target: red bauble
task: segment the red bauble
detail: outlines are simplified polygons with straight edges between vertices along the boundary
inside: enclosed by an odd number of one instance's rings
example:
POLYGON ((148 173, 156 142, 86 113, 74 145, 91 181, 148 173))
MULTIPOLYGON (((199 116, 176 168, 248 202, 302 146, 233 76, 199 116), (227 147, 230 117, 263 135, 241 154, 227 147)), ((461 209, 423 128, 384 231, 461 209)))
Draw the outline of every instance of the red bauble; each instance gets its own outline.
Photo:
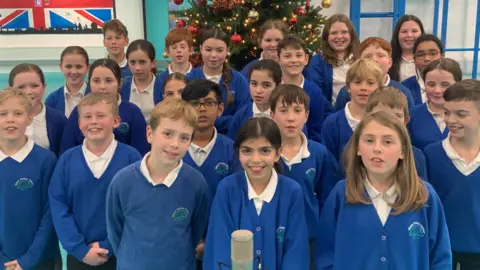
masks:
POLYGON ((181 19, 178 19, 176 23, 176 27, 179 28, 183 28, 187 25, 186 24, 185 20, 181 19))
POLYGON ((179 5, 183 4, 184 0, 174 0, 173 2, 177 5, 179 5))
POLYGON ((289 24, 292 25, 296 24, 297 22, 297 18, 295 17, 293 17, 289 19, 289 24))
POLYGON ((189 25, 187 28, 188 32, 189 32, 194 36, 196 35, 198 31, 198 27, 194 25, 189 25))
POLYGON ((231 42, 234 44, 238 44, 242 42, 242 38, 239 34, 235 34, 231 36, 231 42))
POLYGON ((307 14, 307 12, 305 8, 299 6, 299 8, 298 6, 295 10, 295 14, 300 15, 298 16, 302 16, 306 14, 307 14))
POLYGON ((307 10, 311 7, 310 1, 308 0, 307 0, 305 6, 307 10))

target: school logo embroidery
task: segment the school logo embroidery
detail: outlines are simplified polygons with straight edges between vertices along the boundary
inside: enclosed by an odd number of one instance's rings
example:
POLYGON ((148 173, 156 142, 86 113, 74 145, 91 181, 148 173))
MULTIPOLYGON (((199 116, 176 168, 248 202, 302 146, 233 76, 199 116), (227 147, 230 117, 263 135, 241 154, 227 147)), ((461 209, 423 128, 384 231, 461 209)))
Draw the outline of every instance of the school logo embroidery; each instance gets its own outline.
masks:
POLYGON ((34 186, 34 184, 32 180, 27 178, 22 178, 17 181, 16 180, 15 187, 18 189, 22 191, 30 189, 34 186))
POLYGON ((316 174, 316 170, 313 168, 311 168, 307 170, 305 174, 306 178, 309 182, 313 182, 314 179, 316 174))
POLYGON ((215 170, 217 174, 224 176, 226 176, 228 174, 229 168, 228 164, 221 162, 219 163, 215 166, 215 170))
POLYGON ((118 128, 119 132, 123 134, 127 134, 129 131, 129 124, 125 122, 121 122, 118 128))
POLYGON ((276 239, 278 243, 283 243, 284 241, 285 227, 281 226, 277 228, 276 233, 276 239))
POLYGON ((425 230, 423 226, 423 225, 418 222, 413 222, 408 228, 409 236, 416 240, 424 237, 425 235, 425 230))
POLYGON ((177 208, 174 212, 172 216, 172 219, 176 221, 182 221, 186 219, 187 219, 189 213, 188 209, 181 207, 182 208, 177 208))

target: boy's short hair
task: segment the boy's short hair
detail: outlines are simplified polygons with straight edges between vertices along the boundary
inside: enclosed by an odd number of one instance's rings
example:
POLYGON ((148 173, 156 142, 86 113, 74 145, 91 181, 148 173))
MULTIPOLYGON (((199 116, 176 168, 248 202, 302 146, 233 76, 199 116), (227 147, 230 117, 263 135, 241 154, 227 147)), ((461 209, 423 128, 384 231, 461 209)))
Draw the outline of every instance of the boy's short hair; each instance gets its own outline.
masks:
POLYGON ((277 46, 277 52, 279 57, 280 55, 282 50, 289 49, 303 50, 308 56, 308 51, 306 43, 301 39, 295 36, 291 35, 289 35, 279 42, 277 46))
POLYGON ((457 82, 446 89, 446 90, 443 94, 444 99, 446 102, 455 101, 469 101, 474 102, 478 110, 480 110, 480 80, 466 79, 465 80, 457 82))
POLYGON ((381 104, 393 109, 399 109, 403 111, 405 118, 409 117, 408 103, 406 97, 398 88, 391 86, 384 86, 386 87, 381 87, 376 90, 369 96, 365 111, 367 113, 372 112, 375 107, 381 104))
POLYGON ((220 104, 223 103, 223 99, 222 92, 218 84, 206 79, 200 79, 198 80, 193 80, 187 83, 185 87, 182 92, 182 99, 188 102, 194 100, 198 100, 198 99, 206 97, 209 93, 213 91, 216 97, 216 101, 220 104))
POLYGON ((366 39, 360 44, 359 54, 361 55, 365 49, 373 45, 377 46, 384 50, 388 52, 389 57, 393 56, 392 55, 392 47, 390 43, 386 40, 382 38, 378 37, 370 37, 366 39))
POLYGON ((347 87, 356 79, 360 79, 365 80, 369 78, 375 79, 378 83, 378 87, 383 87, 384 83, 383 79, 384 75, 380 67, 375 61, 369 59, 361 58, 353 63, 348 70, 346 76, 346 83, 347 87))
POLYGON ((91 93, 87 95, 82 99, 78 105, 79 114, 83 106, 92 106, 101 103, 105 104, 110 105, 112 115, 116 118, 119 114, 119 107, 117 97, 118 96, 107 93, 101 92, 97 92, 95 93, 91 93))
POLYGON ((165 49, 168 50, 168 47, 185 40, 190 48, 193 46, 193 38, 190 32, 185 28, 176 28, 169 31, 169 32, 165 38, 165 49))
POLYGON ((194 107, 187 102, 183 100, 171 99, 166 99, 156 105, 152 112, 151 117, 148 124, 152 130, 156 130, 162 119, 167 118, 174 120, 178 120, 183 119, 189 127, 190 125, 194 130, 197 126, 198 122, 198 115, 194 107))
POLYGON ((16 88, 9 87, 0 92, 0 105, 3 105, 9 99, 13 97, 17 97, 20 98, 28 114, 30 114, 30 113, 32 109, 32 105, 31 100, 23 90, 16 88))
POLYGON ((307 93, 300 87, 296 85, 288 84, 279 84, 272 92, 269 101, 270 107, 272 112, 275 112, 278 101, 281 100, 284 106, 289 106, 295 103, 298 104, 303 104, 307 113, 309 110, 309 105, 310 99, 307 93))
POLYGON ((104 37, 105 37, 107 31, 112 31, 117 34, 119 35, 123 35, 126 38, 128 38, 128 32, 126 27, 120 20, 116 19, 113 19, 104 24, 102 28, 104 37))

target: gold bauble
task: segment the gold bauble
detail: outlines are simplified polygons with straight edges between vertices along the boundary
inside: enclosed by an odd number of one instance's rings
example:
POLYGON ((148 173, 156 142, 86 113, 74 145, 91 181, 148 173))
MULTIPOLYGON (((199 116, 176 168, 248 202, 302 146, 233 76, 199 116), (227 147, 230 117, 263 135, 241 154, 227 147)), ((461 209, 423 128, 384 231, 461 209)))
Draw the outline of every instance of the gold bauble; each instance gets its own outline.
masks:
POLYGON ((332 0, 322 0, 321 4, 323 8, 330 8, 332 4, 332 0))

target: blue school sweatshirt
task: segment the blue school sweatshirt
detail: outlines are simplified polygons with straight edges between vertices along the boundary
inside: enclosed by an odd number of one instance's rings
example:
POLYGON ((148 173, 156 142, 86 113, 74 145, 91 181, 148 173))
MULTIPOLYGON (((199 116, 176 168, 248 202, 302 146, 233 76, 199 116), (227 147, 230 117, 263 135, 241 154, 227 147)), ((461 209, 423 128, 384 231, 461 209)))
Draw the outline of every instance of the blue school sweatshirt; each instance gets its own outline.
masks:
POLYGON ((281 158, 282 169, 282 174, 287 177, 296 181, 300 184, 304 193, 305 211, 305 215, 310 239, 318 237, 319 233, 318 228, 320 226, 319 219, 323 206, 328 196, 335 185, 343 176, 340 175, 339 169, 336 161, 333 156, 324 145, 308 139, 307 145, 310 157, 302 159, 301 163, 294 164, 290 168, 281 158))
MULTIPOLYGON (((120 92, 121 97, 123 101, 127 101, 130 102, 130 98, 132 90, 131 89, 134 77, 133 76, 123 80, 122 85, 120 92)), ((157 104, 162 101, 163 97, 163 80, 158 80, 156 76, 155 81, 153 87, 153 100, 154 104, 157 104)))
POLYGON ((49 150, 59 156, 60 148, 61 143, 63 134, 67 119, 63 113, 57 110, 50 107, 46 106, 46 113, 45 111, 46 123, 47 135, 50 145, 49 150))
POLYGON ((429 181, 438 193, 443 205, 451 240, 452 250, 456 252, 480 253, 480 230, 478 229, 480 225, 480 198, 477 193, 480 188, 480 167, 467 176, 461 173, 455 166, 452 161, 447 155, 441 141, 428 145, 424 151, 427 161, 429 181))
MULTIPOLYGON (((344 86, 340 91, 337 97, 334 107, 334 111, 338 111, 344 108, 345 108, 346 104, 351 100, 346 86, 344 86)), ((415 107, 415 102, 411 92, 407 87, 400 83, 393 80, 390 80, 389 84, 387 85, 394 87, 398 89, 403 93, 405 94, 408 103, 408 107, 411 108, 415 107)))
POLYGON ((313 56, 310 60, 308 66, 304 70, 303 74, 305 78, 313 82, 322 90, 323 94, 326 99, 330 104, 332 103, 333 83, 333 66, 325 61, 322 54, 320 53, 313 56))
MULTIPOLYGON (((373 204, 352 204, 346 202, 346 183, 343 179, 335 187, 326 202, 320 219, 321 226, 317 228, 321 234, 315 248, 315 270, 329 269, 348 270, 398 269, 413 270, 447 270, 452 269, 452 256, 447 228, 442 206, 437 194, 430 184, 425 183, 428 191, 428 200, 425 206, 418 210, 407 211, 399 215, 390 214, 385 224, 381 223, 376 210, 373 204)), ((364 195, 369 198, 366 190, 364 195)))
MULTIPOLYGON (((66 86, 63 86, 50 93, 45 100, 45 104, 50 107, 55 109, 65 114, 65 92, 64 87, 66 86)), ((85 91, 85 95, 86 95, 91 92, 90 86, 87 82, 87 87, 85 91)))
POLYGON ((305 217, 304 201, 301 186, 293 180, 278 174, 278 182, 275 193, 270 203, 264 203, 260 214, 258 216, 253 200, 249 200, 247 182, 245 172, 239 172, 222 180, 217 189, 217 193, 212 205, 207 237, 205 242, 204 269, 218 269, 218 261, 231 266, 231 233, 242 229, 251 231, 254 235, 254 257, 261 257, 262 269, 275 270, 309 270, 309 252, 308 235, 305 217))
MULTIPOLYGON (((228 132, 228 129, 231 119, 235 113, 237 111, 243 106, 251 102, 251 99, 249 89, 249 85, 247 81, 242 74, 235 70, 231 69, 231 79, 229 84, 229 88, 234 100, 232 104, 227 104, 227 91, 224 85, 223 80, 223 74, 220 80, 219 85, 222 92, 222 99, 225 105, 224 113, 215 121, 215 126, 220 133, 225 134, 228 132)), ((205 75, 201 66, 193 69, 190 73, 186 75, 188 80, 201 79, 206 79, 205 75)))
POLYGON ((107 238, 106 219, 105 211, 106 207, 106 197, 107 189, 114 176, 118 171, 142 158, 136 149, 122 143, 118 143, 113 156, 104 173, 98 179, 94 176, 88 165, 82 150, 82 144, 70 149, 61 156, 53 174, 49 190, 50 202, 53 222, 60 241, 67 253, 82 261, 90 249, 89 244, 99 242, 100 247, 109 250, 108 256, 113 256, 113 250, 107 238))
POLYGON ((410 90, 416 106, 423 103, 422 99, 422 95, 420 86, 417 79, 417 76, 413 76, 409 78, 403 81, 402 80, 402 84, 410 90))
POLYGON ((246 65, 244 67, 241 71, 241 73, 248 81, 249 79, 249 77, 250 71, 253 66, 254 65, 259 61, 260 61, 259 57, 258 59, 255 59, 251 61, 246 65))
POLYGON ((432 115, 428 110, 426 103, 415 106, 415 107, 411 109, 410 116, 410 120, 407 126, 410 134, 412 145, 413 145, 422 150, 428 145, 435 142, 441 141, 446 138, 449 132, 447 127, 442 133, 440 130, 432 115))
POLYGON ((24 270, 32 270, 37 265, 50 260, 54 260, 58 250, 58 242, 52 222, 48 194, 48 187, 57 159, 53 153, 35 144, 27 157, 20 163, 10 157, 0 161, 0 246, 1 270, 4 263, 16 260, 24 270))
POLYGON ((187 152, 183 159, 184 163, 188 164, 203 175, 208 185, 209 189, 210 199, 213 200, 219 182, 226 177, 234 172, 239 170, 241 166, 238 161, 233 146, 233 141, 224 135, 217 133, 217 138, 211 151, 202 165, 198 166, 191 157, 189 152, 187 152))
MULTIPOLYGON (((141 111, 135 104, 128 102, 122 100, 119 106, 120 125, 114 131, 115 139, 120 142, 130 145, 139 151, 142 155, 150 151, 150 145, 147 141, 146 136, 146 124, 145 119, 141 111)), ((78 121, 79 117, 78 112, 78 107, 75 107, 67 121, 62 139, 60 150, 60 154, 64 153, 67 150, 83 143, 84 137, 79 127, 78 121)))
POLYGON ((309 114, 306 125, 308 132, 308 138, 318 142, 320 142, 321 138, 321 134, 322 126, 326 117, 332 113, 332 107, 330 103, 325 98, 321 93, 322 90, 316 85, 312 82, 306 79, 305 79, 303 88, 310 98, 310 102, 309 106, 310 108, 309 114))
POLYGON ((415 164, 418 176, 424 180, 424 181, 428 181, 427 167, 426 160, 425 156, 421 150, 416 147, 412 145, 412 148, 415 164))
POLYGON ((153 186, 143 175, 140 168, 141 160, 126 167, 116 174, 110 185, 107 194, 107 226, 109 239, 117 258, 117 269, 128 270, 146 269, 181 270, 195 270, 195 249, 204 234, 208 221, 209 203, 208 187, 203 175, 187 164, 183 164, 174 183, 169 187, 163 184, 153 186))
POLYGON ((128 64, 123 67, 120 67, 121 75, 122 80, 130 79, 134 76, 133 75, 128 65, 128 64))
POLYGON ((339 163, 340 165, 342 162, 342 155, 344 148, 353 134, 353 130, 348 123, 345 113, 345 108, 332 114, 326 118, 322 128, 321 139, 321 143, 325 145, 339 163))

